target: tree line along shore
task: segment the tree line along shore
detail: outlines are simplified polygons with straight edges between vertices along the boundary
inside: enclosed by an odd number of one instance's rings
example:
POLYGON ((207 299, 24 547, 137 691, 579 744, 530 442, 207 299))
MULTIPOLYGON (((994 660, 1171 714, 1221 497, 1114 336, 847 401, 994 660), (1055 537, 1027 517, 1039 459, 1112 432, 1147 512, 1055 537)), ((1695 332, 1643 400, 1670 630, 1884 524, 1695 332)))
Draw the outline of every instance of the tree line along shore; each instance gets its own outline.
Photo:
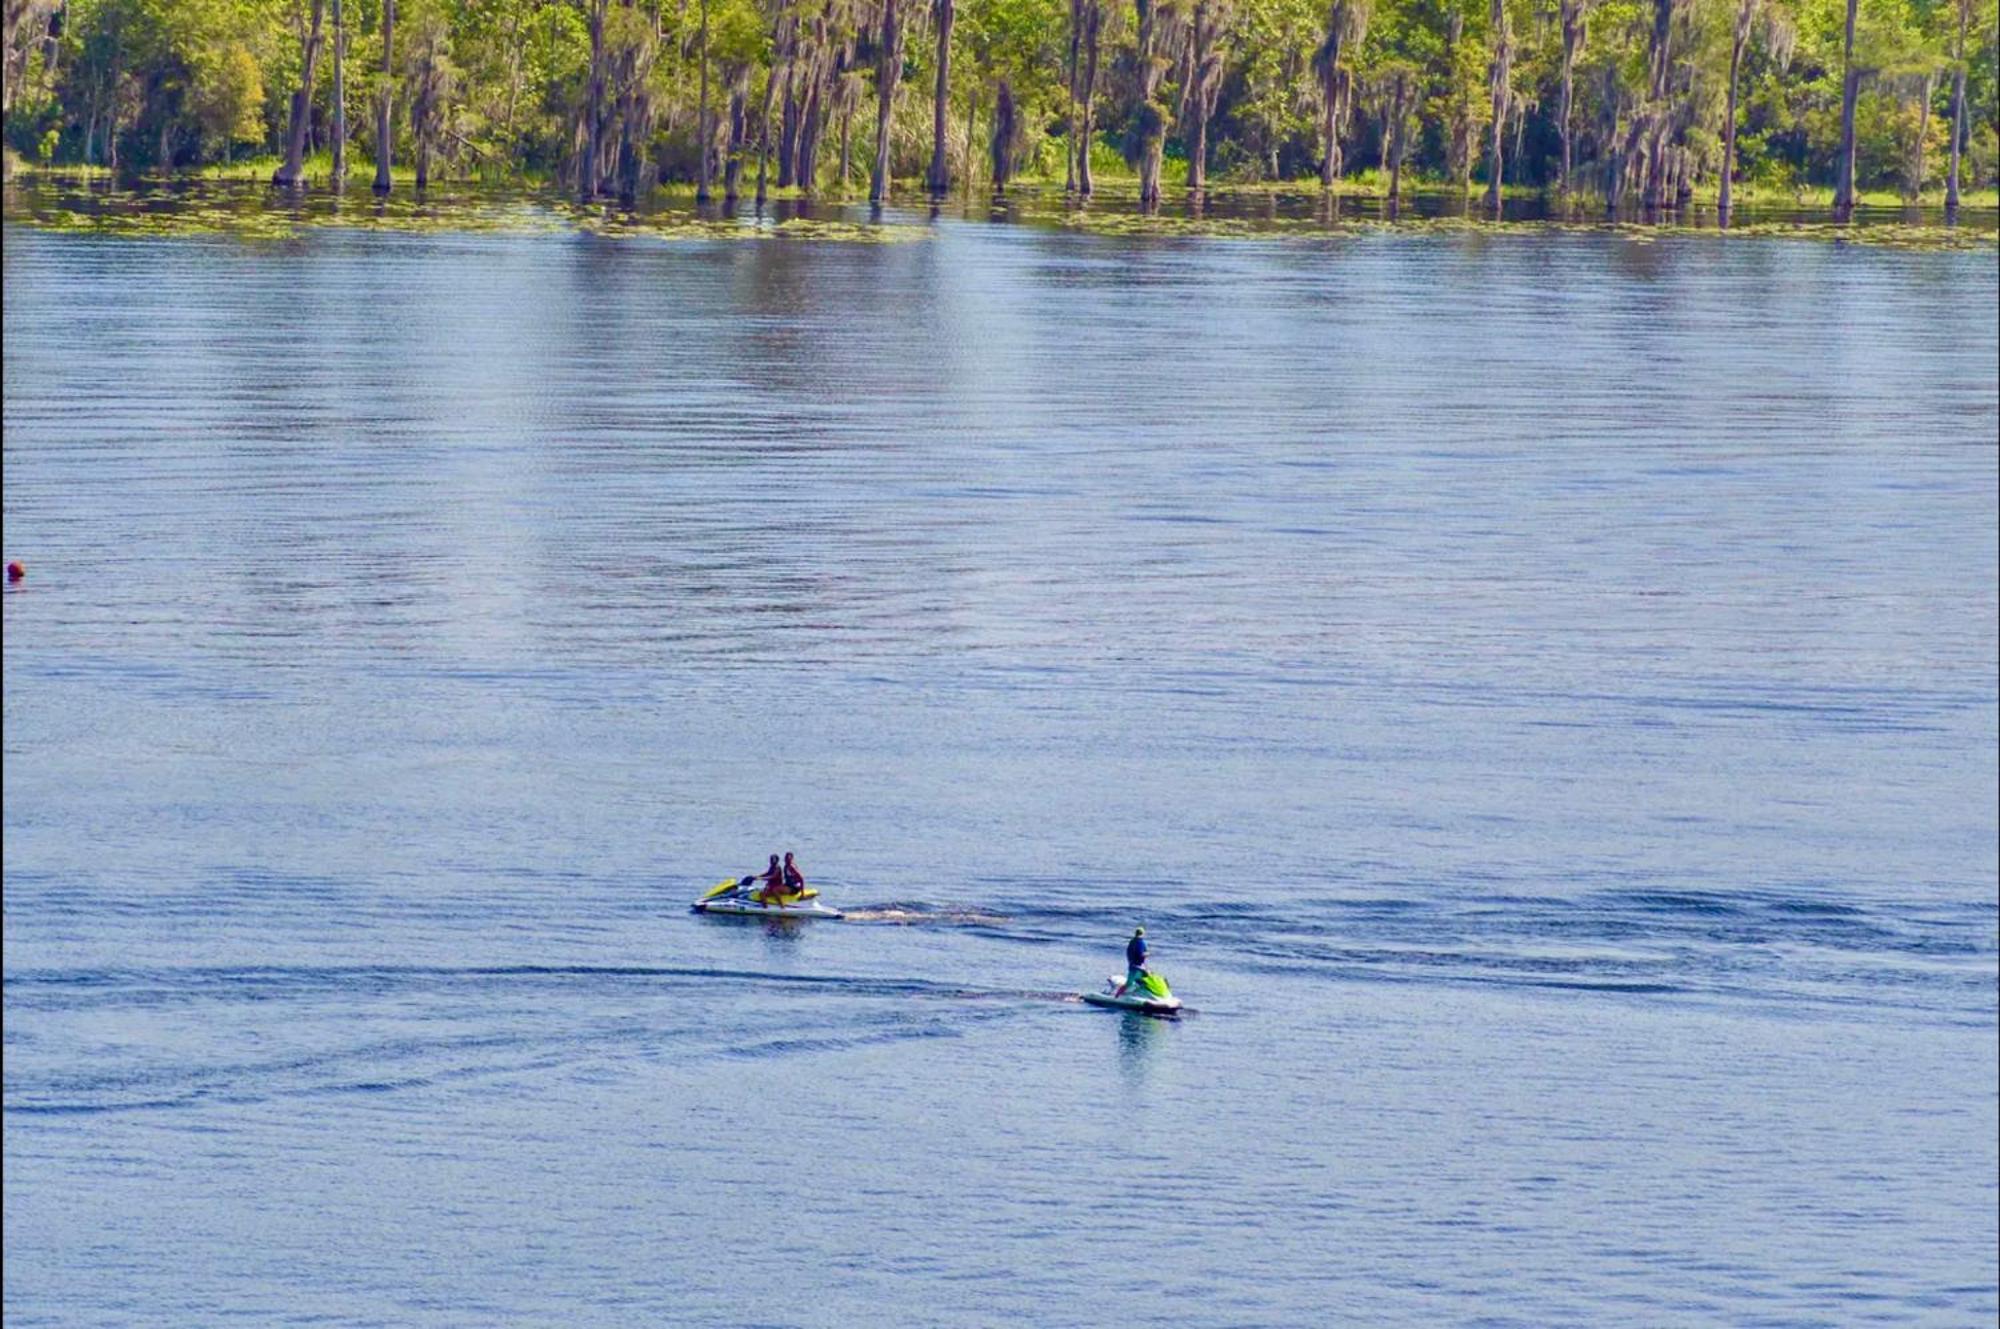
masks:
POLYGON ((5 0, 5 137, 8 169, 63 166, 153 174, 259 164, 275 183, 392 190, 449 176, 551 181, 583 198, 635 200, 663 184, 691 188, 698 199, 953 189, 1054 181, 1084 197, 1113 180, 1150 209, 1168 189, 1362 186, 1395 202, 1417 187, 1452 189, 1492 204, 1525 189, 1569 202, 1662 209, 1772 197, 1826 202, 1838 216, 1872 200, 1992 205, 2000 155, 1996 114, 1996 12, 1986 0, 5 0))

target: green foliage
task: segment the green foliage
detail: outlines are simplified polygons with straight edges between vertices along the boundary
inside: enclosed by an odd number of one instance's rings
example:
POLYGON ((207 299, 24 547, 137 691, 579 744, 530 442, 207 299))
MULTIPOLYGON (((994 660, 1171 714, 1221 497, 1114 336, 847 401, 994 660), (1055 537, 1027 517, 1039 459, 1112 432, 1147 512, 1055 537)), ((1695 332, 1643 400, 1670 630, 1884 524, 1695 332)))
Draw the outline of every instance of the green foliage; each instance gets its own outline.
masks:
MULTIPOLYGON (((604 18, 602 85, 649 138, 656 158, 689 152, 699 83, 699 0, 401 0, 393 74, 380 73, 384 0, 345 0, 347 119, 355 156, 373 148, 373 108, 385 93, 394 98, 398 159, 424 141, 443 173, 514 172, 547 177, 575 169, 592 82, 591 14, 604 18)), ((162 153, 181 168, 280 151, 312 0, 65 0, 57 47, 48 50, 50 0, 29 0, 11 58, 5 144, 26 160, 153 167, 162 153)), ((1207 133, 1214 173, 1240 183, 1310 176, 1322 152, 1323 86, 1316 60, 1337 22, 1347 98, 1339 127, 1347 170, 1373 168, 1385 158, 1393 88, 1405 88, 1409 175, 1442 178, 1483 172, 1493 51, 1489 0, 1228 0, 1217 5, 1215 104, 1207 133)), ((1671 155, 1683 189, 1712 190, 1721 169, 1731 51, 1743 0, 1673 0, 1664 97, 1653 95, 1656 0, 1594 0, 1574 63, 1569 127, 1577 188, 1600 193, 1646 169, 1654 143, 1671 155)), ((1968 93, 1964 188, 1986 187, 1996 172, 1996 11, 1990 0, 1968 0, 1965 58, 1958 59, 1959 0, 1861 0, 1854 55, 1862 84, 1855 134, 1856 171, 1864 188, 1939 191, 1950 154, 1953 76, 1963 69, 1968 93)), ((1840 154, 1845 0, 1750 0, 1755 14, 1737 80, 1737 182, 1762 190, 1820 190, 1832 182, 1840 154)), ((1005 80, 1019 114, 1015 159, 1024 174, 1060 177, 1070 125, 1069 0, 957 0, 948 111, 955 174, 984 157, 998 85, 1005 80)), ((711 106, 721 116, 734 88, 748 86, 752 121, 777 54, 774 37, 794 20, 821 33, 823 112, 853 119, 858 170, 871 149, 873 70, 881 0, 708 0, 711 106)), ((1103 0, 1093 173, 1122 174, 1116 142, 1129 158, 1148 140, 1182 153, 1192 0, 1159 0, 1153 99, 1141 103, 1132 0, 1103 0)), ((1509 184, 1548 185, 1560 156, 1561 0, 1504 0, 1512 39, 1509 184)), ((934 62, 932 0, 904 0, 904 82, 891 118, 897 170, 928 159, 934 62)), ((325 151, 332 69, 331 22, 314 76, 312 148, 325 151)), ((835 169, 837 130, 827 128, 821 170, 835 169)))
POLYGON ((242 42, 232 41, 222 45, 203 47, 189 55, 189 111, 208 139, 228 147, 238 142, 256 142, 262 135, 265 96, 260 65, 242 42))

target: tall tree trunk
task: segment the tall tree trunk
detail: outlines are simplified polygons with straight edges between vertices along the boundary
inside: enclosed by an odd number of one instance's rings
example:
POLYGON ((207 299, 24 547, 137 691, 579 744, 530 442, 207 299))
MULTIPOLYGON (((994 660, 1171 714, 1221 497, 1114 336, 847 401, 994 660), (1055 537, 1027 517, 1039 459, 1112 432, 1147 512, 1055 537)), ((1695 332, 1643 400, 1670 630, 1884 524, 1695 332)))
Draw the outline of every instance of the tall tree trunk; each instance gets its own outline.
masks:
POLYGON ((1906 191, 1906 200, 1913 204, 1919 200, 1927 170, 1926 143, 1935 79, 1934 75, 1926 73, 1922 79, 1919 107, 1919 124, 1913 152, 1913 158, 1906 191))
POLYGON ((1732 205, 1732 188, 1738 120, 1737 112, 1739 69, 1750 32, 1757 0, 1740 0, 1734 26, 1726 98, 1724 144, 1718 211, 1722 224, 1727 225, 1732 205))
POLYGON ((1493 47, 1491 78, 1492 119, 1489 153, 1488 207, 1497 217, 1501 211, 1504 173, 1503 143, 1510 98, 1511 40, 1508 14, 1503 0, 1491 0, 1490 13, 1493 47))
POLYGON ((332 183, 335 190, 343 190, 347 171, 347 127, 345 111, 344 62, 346 43, 342 0, 332 0, 333 37, 332 66, 332 183))
POLYGON ((1198 195, 1205 189, 1205 165, 1207 153, 1207 129, 1212 100, 1210 93, 1210 53, 1214 38, 1214 19, 1208 0, 1195 0, 1190 31, 1189 72, 1184 98, 1190 129, 1188 137, 1188 189, 1198 195))
POLYGON ((1085 11, 1085 65, 1081 91, 1082 109, 1082 126, 1079 144, 1078 175, 1078 190, 1086 199, 1093 194, 1092 168, 1090 159, 1095 130, 1094 115, 1094 96, 1099 67, 1103 0, 1083 0, 1085 11))
MULTIPOLYGON (((322 37, 323 0, 313 0, 309 33, 302 33, 302 70, 300 86, 292 95, 286 157, 284 162, 273 175, 271 183, 283 186, 295 186, 302 182, 306 139, 310 119, 311 99, 317 60, 322 37)), ((163 130, 162 141, 164 147, 165 135, 163 130)))
POLYGON ((1455 180, 1461 197, 1468 189, 1470 169, 1470 114, 1464 80, 1459 77, 1457 50, 1463 35, 1464 15, 1455 2, 1447 18, 1445 48, 1445 63, 1451 83, 1451 121, 1447 152, 1447 172, 1455 180))
POLYGON ((890 126, 896 82, 900 74, 902 55, 902 36, 897 0, 884 0, 880 32, 877 77, 877 120, 870 188, 870 202, 879 205, 887 200, 891 182, 891 153, 890 126))
POLYGON ((1391 217, 1400 209, 1400 180, 1406 146, 1407 122, 1408 76, 1404 70, 1398 69, 1394 76, 1392 97, 1393 105, 1393 131, 1390 146, 1390 172, 1389 205, 1391 217))
POLYGON ((383 0, 382 33, 383 37, 382 82, 377 109, 374 192, 385 195, 391 191, 391 165, 393 142, 393 37, 395 17, 395 0, 383 0))
POLYGON ((1560 15, 1562 46, 1558 122, 1561 147, 1560 170, 1558 180, 1558 197, 1566 200, 1572 187, 1573 153, 1573 85, 1576 54, 1584 36, 1584 0, 1560 0, 1560 15))
POLYGON ((1315 59, 1321 94, 1321 126, 1322 150, 1319 175, 1322 188, 1330 188, 1341 172, 1339 133, 1341 105, 1339 71, 1347 19, 1345 0, 1335 0, 1329 11, 1326 36, 1315 59))
POLYGON ((419 29, 422 40, 420 60, 414 72, 415 88, 411 106, 411 124, 415 150, 415 187, 420 193, 427 188, 441 109, 438 98, 441 85, 438 21, 434 19, 419 29))
POLYGON ((710 111, 709 64, 709 0, 700 0, 699 17, 699 93, 697 127, 698 157, 696 202, 708 202, 711 197, 713 142, 710 111))
POLYGON ((11 114, 15 99, 15 64, 14 55, 19 25, 27 19, 26 7, 15 0, 7 0, 4 7, 0 7, 0 116, 11 114))
POLYGON ((1081 21, 1084 0, 1069 0, 1069 24, 1065 87, 1067 98, 1066 138, 1065 149, 1065 194, 1074 193, 1076 188, 1076 155, 1079 142, 1078 103, 1078 82, 1080 73, 1081 21))
POLYGON ((1136 111, 1139 147, 1140 206, 1147 211, 1156 209, 1160 200, 1160 182, 1165 132, 1165 114, 1157 95, 1163 71, 1157 52, 1158 38, 1159 0, 1135 0, 1137 22, 1136 71, 1138 82, 1138 104, 1136 111))
POLYGON ((778 70, 775 64, 767 71, 760 113, 758 170, 755 197, 756 204, 761 207, 767 198, 768 164, 771 151, 771 112, 778 79, 778 70))
POLYGON ((1660 208, 1666 199, 1666 172, 1665 145, 1668 123, 1667 99, 1671 62, 1672 19, 1675 0, 1652 0, 1653 18, 1649 51, 1650 74, 1646 129, 1644 204, 1648 210, 1660 208))
POLYGON ((816 193, 817 174, 816 161, 823 119, 822 110, 824 80, 824 33, 822 25, 815 22, 815 55, 807 66, 805 90, 800 107, 800 120, 796 146, 795 182, 808 197, 816 193))
MULTIPOLYGON (((936 23, 936 74, 933 103, 933 149, 927 177, 927 187, 934 196, 949 193, 950 177, 947 153, 947 123, 952 30, 955 18, 955 0, 933 0, 936 23)), ((1011 92, 1003 81, 1002 88, 1011 105, 1011 92)), ((996 187, 1003 187, 1004 183, 996 174, 996 187)))
POLYGON ((798 78, 797 57, 795 52, 785 60, 785 73, 780 104, 777 187, 782 189, 794 185, 799 113, 796 83, 798 78))
POLYGON ((969 94, 967 101, 967 116, 965 133, 966 153, 966 194, 970 196, 976 174, 976 114, 978 106, 978 96, 969 94))
POLYGON ((522 21, 517 16, 510 28, 507 92, 503 116, 502 139, 511 145, 515 143, 514 133, 522 81, 521 70, 523 55, 522 21))
POLYGON ((724 166, 724 202, 731 205, 739 198, 742 167, 742 157, 747 137, 747 103, 749 75, 747 69, 731 84, 729 107, 729 131, 728 148, 724 166))
POLYGON ((1003 192, 1010 177, 1016 128, 1015 104, 1010 82, 1003 76, 999 81, 996 94, 996 113, 991 142, 992 185, 996 195, 1003 192))
POLYGON ((635 205, 641 193, 650 187, 646 154, 646 141, 650 132, 652 113, 650 97, 643 89, 644 72, 628 65, 631 90, 623 100, 619 170, 619 198, 628 207, 635 205))
POLYGON ((1850 216, 1856 201, 1855 178, 1856 154, 1855 119, 1861 73, 1854 63, 1854 48, 1858 0, 1847 0, 1845 14, 1843 79, 1841 125, 1841 139, 1834 209, 1837 216, 1843 220, 1850 216))
POLYGON ((1319 178, 1322 189, 1330 188, 1338 171, 1336 159, 1338 154, 1337 93, 1334 76, 1334 66, 1330 63, 1318 71, 1321 91, 1320 118, 1321 152, 1319 178))
POLYGON ((1951 139, 1946 201, 1947 215, 1955 215, 1960 203, 1960 160, 1967 129, 1965 100, 1966 68, 1965 47, 1971 0, 1959 0, 1954 59, 1954 75, 1950 133, 1951 139))
POLYGON ((845 98, 842 107, 842 122, 839 172, 842 194, 848 189, 850 180, 852 126, 853 114, 853 102, 851 98, 845 98))
POLYGON ((1193 117, 1192 133, 1188 145, 1188 189, 1197 195, 1205 191, 1205 167, 1207 152, 1207 139, 1208 117, 1206 91, 1197 91, 1191 109, 1193 117))
POLYGON ((602 173, 605 78, 604 64, 605 56, 604 29, 608 0, 587 0, 590 55, 585 113, 585 145, 579 176, 579 192, 584 201, 596 198, 602 173))

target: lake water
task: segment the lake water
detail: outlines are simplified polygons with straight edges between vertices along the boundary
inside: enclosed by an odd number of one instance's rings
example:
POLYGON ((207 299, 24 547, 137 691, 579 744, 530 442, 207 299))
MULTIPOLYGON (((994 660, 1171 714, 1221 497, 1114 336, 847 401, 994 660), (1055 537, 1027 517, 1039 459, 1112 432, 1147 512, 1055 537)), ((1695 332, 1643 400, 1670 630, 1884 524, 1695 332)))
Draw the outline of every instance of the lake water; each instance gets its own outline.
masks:
POLYGON ((29 575, 5 595, 5 1311, 10 1325, 384 1324, 1972 1325, 2000 1314, 1996 618, 2000 283, 1995 256, 1609 230, 1167 240, 916 216, 906 243, 625 239, 568 232, 115 238, 8 225, 5 240, 5 545, 29 575), (788 848, 850 921, 783 926, 691 916, 695 894, 788 848), (1136 923, 1192 1015, 1172 1024, 1084 1007, 1136 923))

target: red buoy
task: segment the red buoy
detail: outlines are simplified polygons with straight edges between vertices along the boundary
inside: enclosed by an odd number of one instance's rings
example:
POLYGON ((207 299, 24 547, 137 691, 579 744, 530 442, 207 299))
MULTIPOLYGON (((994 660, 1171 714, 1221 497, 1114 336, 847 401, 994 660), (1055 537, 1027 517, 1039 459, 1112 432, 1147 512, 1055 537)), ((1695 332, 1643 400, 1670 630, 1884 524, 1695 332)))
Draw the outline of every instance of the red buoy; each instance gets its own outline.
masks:
POLYGON ((7 580, 11 583, 23 580, 25 576, 25 567, 19 560, 7 562, 6 569, 7 580))

